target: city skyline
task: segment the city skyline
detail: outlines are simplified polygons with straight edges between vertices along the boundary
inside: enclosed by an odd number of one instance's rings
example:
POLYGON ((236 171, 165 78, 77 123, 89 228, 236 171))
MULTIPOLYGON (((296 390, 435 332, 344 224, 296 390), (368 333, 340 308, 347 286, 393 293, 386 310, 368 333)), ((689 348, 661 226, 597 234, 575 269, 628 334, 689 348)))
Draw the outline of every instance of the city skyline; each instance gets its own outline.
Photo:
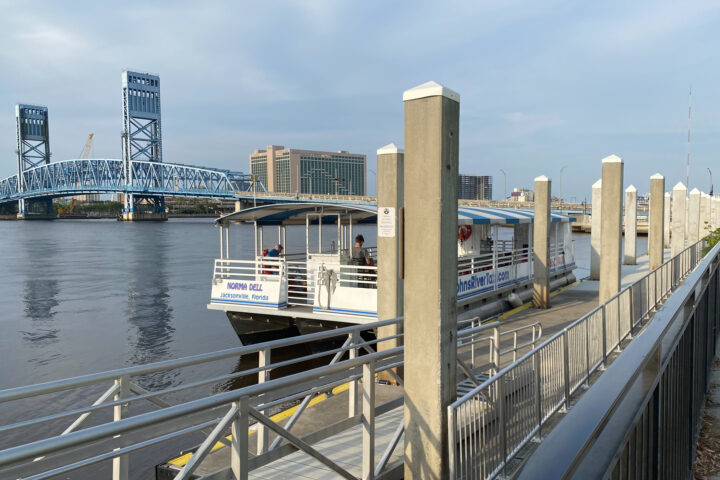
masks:
MULTIPOLYGON (((16 103, 48 105, 53 161, 77 157, 89 133, 95 133, 94 157, 120 158, 120 72, 125 68, 158 73, 162 79, 164 160, 247 171, 247 156, 257 145, 284 144, 297 148, 333 151, 343 149, 368 155, 368 170, 376 171, 374 150, 388 143, 403 144, 402 91, 432 79, 461 93, 460 169, 466 174, 500 176, 499 167, 507 172, 507 186, 530 186, 535 175, 546 174, 557 186, 563 165, 563 197, 589 198, 590 186, 600 175, 600 159, 614 153, 626 161, 626 182, 644 191, 653 172, 665 174, 669 185, 686 179, 688 88, 693 86, 693 105, 690 188, 710 189, 707 168, 713 166, 720 121, 720 93, 712 88, 718 73, 715 45, 720 7, 708 1, 684 5, 616 2, 577 5, 559 1, 539 3, 504 2, 502 6, 425 3, 351 6, 325 2, 285 2, 273 5, 192 4, 109 6, 78 2, 70 6, 3 3, 0 40, 0 177, 16 173, 14 107, 16 103), (266 29, 268 20, 284 28, 266 29)), ((368 193, 375 193, 376 178, 368 171, 368 193)))

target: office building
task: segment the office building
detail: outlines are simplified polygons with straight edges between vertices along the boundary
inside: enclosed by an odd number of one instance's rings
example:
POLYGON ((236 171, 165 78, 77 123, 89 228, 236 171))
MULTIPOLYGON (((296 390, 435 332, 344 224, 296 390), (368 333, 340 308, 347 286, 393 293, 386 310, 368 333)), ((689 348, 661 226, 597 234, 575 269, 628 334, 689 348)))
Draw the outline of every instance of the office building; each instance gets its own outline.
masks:
POLYGON ((458 182, 458 199, 477 200, 492 200, 492 176, 480 176, 460 174, 458 182))
POLYGON ((366 195, 366 156, 345 151, 329 152, 293 149, 282 146, 272 145, 263 150, 255 150, 250 156, 250 173, 257 176, 269 192, 282 193, 304 193, 350 195, 366 195))
POLYGON ((534 202, 534 193, 531 189, 518 188, 514 188, 510 195, 509 200, 517 202, 534 202))

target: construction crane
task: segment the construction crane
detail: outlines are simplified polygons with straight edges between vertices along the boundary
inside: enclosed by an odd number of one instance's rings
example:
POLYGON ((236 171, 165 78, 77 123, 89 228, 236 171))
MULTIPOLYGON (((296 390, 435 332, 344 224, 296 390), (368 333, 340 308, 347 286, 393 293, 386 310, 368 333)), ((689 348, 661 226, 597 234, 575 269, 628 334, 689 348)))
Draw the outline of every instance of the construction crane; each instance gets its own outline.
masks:
POLYGON ((79 158, 82 159, 88 159, 90 155, 92 148, 94 133, 90 133, 85 145, 81 153, 79 158))

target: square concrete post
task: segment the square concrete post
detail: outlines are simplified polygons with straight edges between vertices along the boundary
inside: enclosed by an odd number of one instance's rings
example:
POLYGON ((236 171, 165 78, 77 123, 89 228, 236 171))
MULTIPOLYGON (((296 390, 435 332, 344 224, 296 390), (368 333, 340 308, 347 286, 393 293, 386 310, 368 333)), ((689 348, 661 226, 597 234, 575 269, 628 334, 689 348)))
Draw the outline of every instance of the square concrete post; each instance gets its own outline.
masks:
POLYGON ((706 197, 708 197, 707 193, 701 192, 700 201, 699 228, 699 238, 704 238, 706 230, 707 214, 708 216, 707 208, 706 197))
POLYGON ((665 208, 665 196, 664 192, 665 184, 665 179, 661 174, 657 173, 650 177, 650 192, 648 228, 648 245, 649 265, 650 271, 656 268, 663 264, 665 220, 665 212, 670 210, 665 208))
POLYGON ((720 225, 720 208, 719 199, 713 195, 712 200, 712 231, 716 230, 720 225))
POLYGON ((686 228, 687 194, 687 189, 682 182, 678 182, 673 188, 672 195, 672 213, 671 254, 673 258, 685 249, 686 228))
POLYGON ((551 182, 545 175, 535 178, 534 203, 533 236, 533 304, 538 308, 546 309, 550 307, 549 300, 550 286, 549 282, 550 274, 549 268, 550 252, 549 244, 551 219, 550 215, 551 199, 551 182))
POLYGON ((406 169, 404 177, 405 235, 404 292, 405 336, 405 399, 404 410, 405 436, 404 479, 440 479, 449 477, 447 407, 456 397, 457 285, 458 146, 460 97, 457 93, 432 81, 404 92, 406 169))
POLYGON ((701 193, 696 187, 689 193, 688 214, 688 244, 691 245, 697 242, 699 238, 700 228, 700 217, 701 193))
POLYGON ((619 292, 621 284, 621 258, 622 224, 623 162, 621 158, 615 155, 610 155, 602 160, 601 240, 602 248, 600 271, 599 302, 601 304, 619 292))
POLYGON ((631 184, 625 191, 625 208, 624 231, 625 235, 624 250, 624 258, 623 263, 626 265, 636 265, 637 239, 637 189, 631 184))
MULTIPOLYGON (((669 192, 665 192, 664 197, 664 228, 663 232, 664 244, 664 248, 670 248, 670 238, 671 200, 671 195, 669 192)), ((652 186, 652 180, 651 183, 652 186)))
POLYGON ((591 261, 590 276, 590 280, 599 280, 600 276, 601 240, 601 222, 602 180, 599 180, 592 185, 592 204, 591 227, 591 253, 590 257, 591 261))
MULTIPOLYGON (((378 234, 377 238, 378 258, 377 269, 378 279, 377 306, 378 320, 394 319, 403 315, 403 301, 402 256, 403 241, 402 234, 402 211, 404 203, 403 177, 404 173, 404 152, 392 143, 377 150, 377 173, 378 234)), ((396 335, 402 332, 402 324, 379 327, 378 338, 396 335)), ((393 348, 402 344, 401 338, 378 343, 378 349, 383 350, 393 348)), ((388 375, 383 378, 394 383, 392 376, 388 375)))

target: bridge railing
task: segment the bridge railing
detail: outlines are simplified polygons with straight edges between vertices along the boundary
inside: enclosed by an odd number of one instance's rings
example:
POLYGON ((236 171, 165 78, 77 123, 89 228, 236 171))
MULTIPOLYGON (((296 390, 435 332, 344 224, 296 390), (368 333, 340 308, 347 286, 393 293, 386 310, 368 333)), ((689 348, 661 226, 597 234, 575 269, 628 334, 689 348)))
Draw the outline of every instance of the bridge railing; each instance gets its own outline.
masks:
POLYGON ((573 395, 587 384, 594 373, 608 364, 608 358, 632 338, 633 332, 645 321, 696 266, 701 261, 703 241, 689 247, 581 318, 575 321, 447 407, 450 437, 448 453, 451 459, 452 478, 494 478, 504 471, 522 448, 534 438, 542 438, 543 428, 560 409, 568 410, 573 395))

